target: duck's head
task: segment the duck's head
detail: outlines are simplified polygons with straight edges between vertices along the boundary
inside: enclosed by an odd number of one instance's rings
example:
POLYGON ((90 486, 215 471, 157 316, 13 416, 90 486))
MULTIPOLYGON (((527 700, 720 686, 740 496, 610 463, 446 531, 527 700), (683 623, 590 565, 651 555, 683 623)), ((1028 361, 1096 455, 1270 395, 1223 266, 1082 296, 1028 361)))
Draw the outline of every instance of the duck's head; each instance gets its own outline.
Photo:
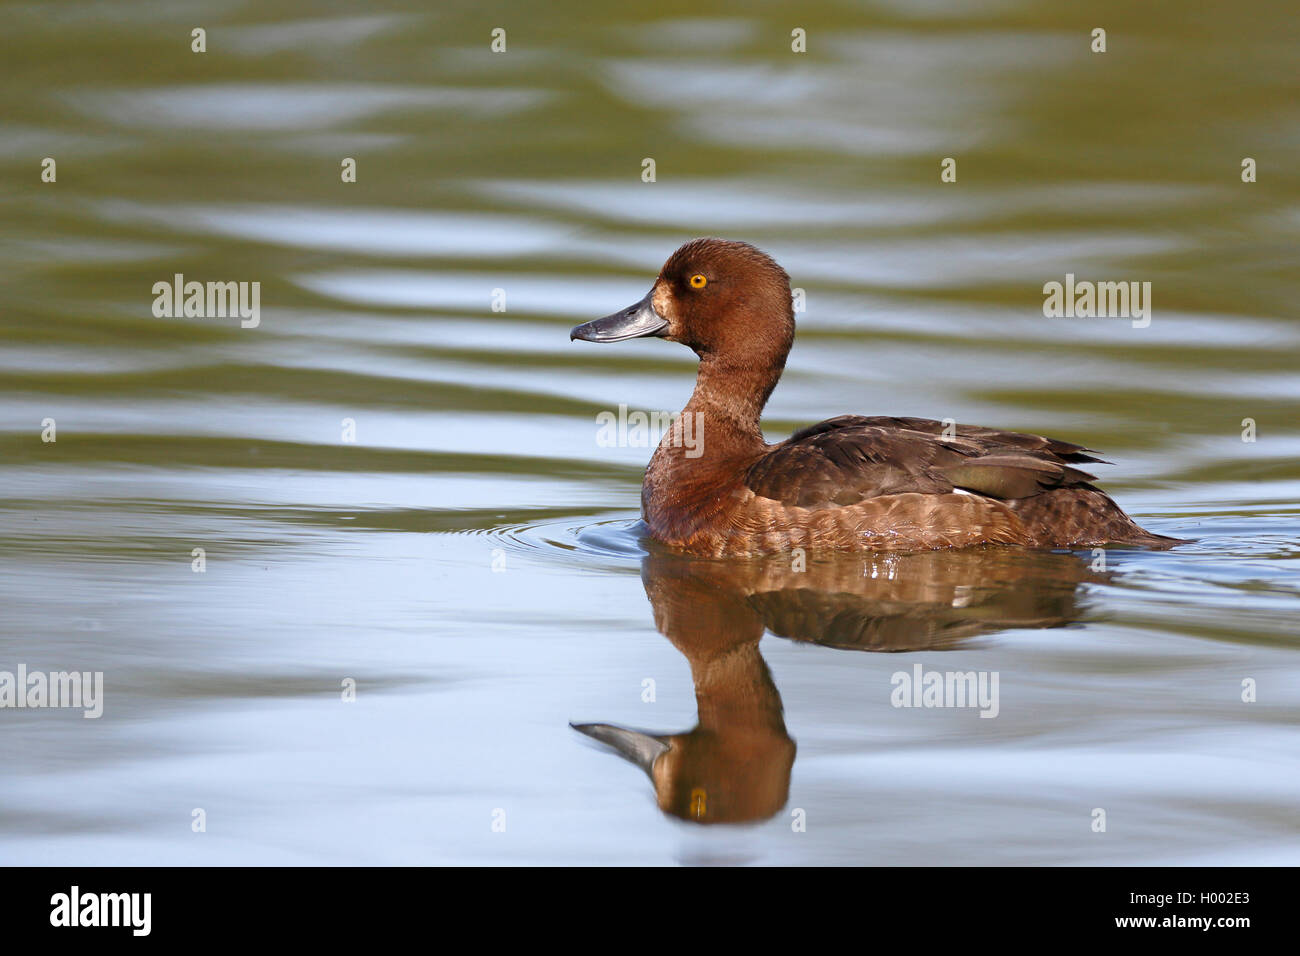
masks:
POLYGON ((624 758, 642 768, 652 782, 660 810, 686 821, 702 824, 755 822, 771 818, 788 803, 791 774, 797 747, 783 727, 698 727, 684 734, 654 735, 609 724, 570 724, 578 732, 606 744, 624 758))
POLYGON ((703 237, 684 244, 669 257, 647 295, 634 305, 572 329, 570 338, 594 342, 615 342, 638 337, 656 336, 687 345, 701 356, 714 355, 743 360, 753 356, 779 357, 782 364, 793 340, 794 323, 789 276, 772 258, 748 243, 703 237))

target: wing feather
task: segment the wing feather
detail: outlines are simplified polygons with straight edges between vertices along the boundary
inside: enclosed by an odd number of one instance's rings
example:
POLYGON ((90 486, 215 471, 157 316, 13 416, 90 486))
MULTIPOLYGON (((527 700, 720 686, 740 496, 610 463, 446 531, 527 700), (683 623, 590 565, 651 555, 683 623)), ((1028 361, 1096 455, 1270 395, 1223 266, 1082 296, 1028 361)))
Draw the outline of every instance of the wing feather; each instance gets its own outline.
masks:
POLYGON ((849 506, 873 497, 909 493, 945 494, 960 489, 1004 500, 1025 499, 1060 487, 1089 487, 1096 477, 1072 465, 1102 460, 1084 446, 1035 435, 970 426, 947 426, 942 422, 926 419, 847 415, 828 420, 795 432, 788 440, 772 447, 748 472, 745 484, 757 495, 789 505, 818 509, 849 506))

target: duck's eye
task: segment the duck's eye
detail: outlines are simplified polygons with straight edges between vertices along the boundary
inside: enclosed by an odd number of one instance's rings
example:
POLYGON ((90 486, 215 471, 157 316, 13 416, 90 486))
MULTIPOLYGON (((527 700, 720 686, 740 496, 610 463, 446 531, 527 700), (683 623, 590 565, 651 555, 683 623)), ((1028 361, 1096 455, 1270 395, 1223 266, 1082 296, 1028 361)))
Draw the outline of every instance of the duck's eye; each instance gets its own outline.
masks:
POLYGON ((692 288, 699 289, 704 288, 707 284, 707 278, 701 274, 696 274, 691 277, 689 281, 692 288))

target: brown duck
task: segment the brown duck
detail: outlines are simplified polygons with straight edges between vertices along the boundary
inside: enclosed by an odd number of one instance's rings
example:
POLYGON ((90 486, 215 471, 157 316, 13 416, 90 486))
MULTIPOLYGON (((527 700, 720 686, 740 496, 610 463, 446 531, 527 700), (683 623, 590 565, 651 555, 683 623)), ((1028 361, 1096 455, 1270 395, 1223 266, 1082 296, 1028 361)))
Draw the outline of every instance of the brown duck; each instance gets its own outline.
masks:
POLYGON ((574 723, 574 729, 609 746, 649 775, 660 810, 694 823, 742 823, 770 818, 786 805, 797 748, 785 725, 781 696, 759 649, 765 631, 783 638, 844 650, 873 652, 940 651, 966 646, 970 640, 1011 628, 1056 628, 1083 616, 1082 584, 1106 582, 1109 575, 1092 571, 1087 558, 1072 554, 1034 554, 1010 548, 880 555, 826 554, 815 556, 797 571, 783 555, 716 562, 653 547, 642 561, 642 580, 653 609, 655 625, 689 661, 699 713, 695 728, 677 733, 649 733, 607 723, 574 723))
POLYGON ((914 418, 839 416, 801 430, 783 442, 768 445, 760 427, 760 415, 783 370, 796 331, 788 275, 773 259, 748 243, 706 238, 687 242, 668 258, 649 293, 634 306, 574 328, 570 338, 603 343, 653 335, 689 346, 701 359, 694 393, 657 448, 646 471, 642 491, 643 518, 653 539, 688 553, 714 556, 760 554, 806 549, 905 551, 953 548, 992 543, 1033 547, 1077 547, 1116 544, 1167 547, 1180 541, 1151 533, 1136 524, 1076 465, 1102 461, 1080 445, 1034 435, 914 418))

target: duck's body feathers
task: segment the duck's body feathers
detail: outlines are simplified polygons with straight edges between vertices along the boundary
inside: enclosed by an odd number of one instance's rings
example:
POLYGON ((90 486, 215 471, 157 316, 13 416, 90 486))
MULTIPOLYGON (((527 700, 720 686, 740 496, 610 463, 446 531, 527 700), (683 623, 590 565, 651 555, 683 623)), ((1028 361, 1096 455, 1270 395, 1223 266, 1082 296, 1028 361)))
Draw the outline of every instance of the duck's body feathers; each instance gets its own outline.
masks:
POLYGON ((1096 477, 1071 465, 1102 461, 1081 446, 1040 436, 915 418, 845 415, 800 430, 785 441, 775 445, 750 468, 745 484, 757 495, 804 508, 840 507, 855 504, 865 499, 901 493, 944 494, 962 489, 1004 500, 1030 497, 1052 488, 1086 486, 1096 477))

